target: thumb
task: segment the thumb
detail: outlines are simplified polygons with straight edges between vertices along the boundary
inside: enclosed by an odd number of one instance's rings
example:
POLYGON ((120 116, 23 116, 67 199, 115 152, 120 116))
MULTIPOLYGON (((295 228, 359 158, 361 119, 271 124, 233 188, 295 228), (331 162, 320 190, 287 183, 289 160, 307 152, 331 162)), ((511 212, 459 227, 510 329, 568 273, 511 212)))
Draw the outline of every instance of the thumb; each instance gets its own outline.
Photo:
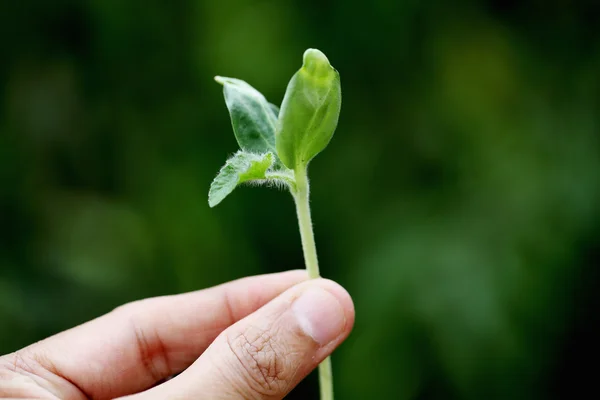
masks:
POLYGON ((257 311, 222 332, 200 358, 187 370, 177 377, 145 393, 141 396, 148 399, 179 398, 241 399, 281 399, 338 346, 349 334, 354 322, 354 308, 349 294, 338 284, 328 280, 318 279, 302 283, 288 290, 257 311))

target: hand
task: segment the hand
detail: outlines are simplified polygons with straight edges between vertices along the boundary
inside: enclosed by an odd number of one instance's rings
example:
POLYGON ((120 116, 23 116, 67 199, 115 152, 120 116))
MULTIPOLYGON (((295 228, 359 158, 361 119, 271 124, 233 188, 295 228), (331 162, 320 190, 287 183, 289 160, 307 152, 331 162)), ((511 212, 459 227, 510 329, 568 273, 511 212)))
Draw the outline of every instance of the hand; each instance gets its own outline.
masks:
POLYGON ((308 280, 305 271, 292 271, 283 273, 246 278, 197 292, 143 300, 124 305, 101 317, 0 358, 0 398, 74 399, 109 399, 130 395, 127 400, 174 399, 281 399, 342 342, 348 335, 354 323, 354 311, 351 298, 344 289, 334 282, 322 279, 308 280))

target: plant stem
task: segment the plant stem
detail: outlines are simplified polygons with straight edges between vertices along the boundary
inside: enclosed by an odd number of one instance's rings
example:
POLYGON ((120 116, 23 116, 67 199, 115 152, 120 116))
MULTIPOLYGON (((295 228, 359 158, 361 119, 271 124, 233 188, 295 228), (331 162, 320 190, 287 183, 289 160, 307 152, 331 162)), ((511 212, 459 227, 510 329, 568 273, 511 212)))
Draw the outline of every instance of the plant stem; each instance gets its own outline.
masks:
POLYGON ((318 278, 320 275, 313 231, 309 201, 309 185, 307 177, 306 167, 300 167, 295 170, 296 188, 294 195, 303 251, 306 268, 311 279, 318 278))
POLYGON ((334 400, 333 385, 332 370, 331 357, 327 357, 319 366, 319 376, 320 392, 320 396, 321 400, 334 400))
MULTIPOLYGON (((306 268, 311 279, 317 278, 320 276, 317 256, 311 217, 309 201, 309 186, 306 166, 300 166, 295 169, 296 190, 293 192, 295 202, 306 268)), ((333 385, 331 360, 328 356, 319 366, 320 400, 333 400, 333 385)))

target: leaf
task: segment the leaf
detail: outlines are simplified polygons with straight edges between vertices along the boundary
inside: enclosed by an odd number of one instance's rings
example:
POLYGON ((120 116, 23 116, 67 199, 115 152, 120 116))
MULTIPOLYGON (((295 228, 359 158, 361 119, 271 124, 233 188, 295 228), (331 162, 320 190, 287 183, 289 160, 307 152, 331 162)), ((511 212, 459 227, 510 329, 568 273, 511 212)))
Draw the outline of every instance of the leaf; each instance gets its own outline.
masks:
POLYGON ((262 153, 271 152, 276 155, 275 142, 275 130, 278 114, 278 107, 268 102, 262 94, 243 80, 232 78, 217 76, 214 79, 223 86, 225 101, 230 114, 231 121, 236 139, 242 150, 253 153, 262 153))
POLYGON ((281 106, 276 133, 276 141, 277 155, 284 165, 291 169, 307 165, 311 159, 323 150, 327 146, 333 135, 337 126, 341 107, 341 90, 339 73, 333 68, 324 54, 317 49, 308 49, 304 54, 302 67, 292 78, 289 83, 281 106))
POLYGON ((274 113, 276 120, 278 117, 280 109, 279 106, 275 105, 276 104, 269 103, 271 110, 274 113))
POLYGON ((226 164, 222 167, 218 174, 213 181, 209 190, 208 201, 211 208, 217 205, 235 189, 239 185, 248 181, 266 179, 267 170, 273 165, 275 158, 273 153, 255 154, 242 151, 238 151, 234 156, 227 160, 226 164))

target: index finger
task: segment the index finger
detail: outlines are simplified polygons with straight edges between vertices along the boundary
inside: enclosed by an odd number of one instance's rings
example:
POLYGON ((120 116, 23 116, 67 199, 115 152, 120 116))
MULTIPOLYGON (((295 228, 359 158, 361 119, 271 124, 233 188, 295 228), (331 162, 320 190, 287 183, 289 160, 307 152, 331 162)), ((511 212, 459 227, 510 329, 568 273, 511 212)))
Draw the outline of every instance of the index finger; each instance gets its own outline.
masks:
MULTIPOLYGON (((118 397, 144 390, 152 386, 162 379, 182 371, 197 359, 213 340, 228 326, 250 314, 292 286, 308 278, 305 271, 290 271, 279 273, 245 278, 208 289, 184 294, 153 298, 130 303, 94 320, 44 340, 7 357, 34 361, 27 367, 32 369, 39 367, 46 380, 56 380, 49 385, 54 388, 70 384, 76 387, 64 388, 71 393, 76 388, 88 398, 101 399, 118 397)), ((26 371, 35 375, 36 371, 26 371)))

